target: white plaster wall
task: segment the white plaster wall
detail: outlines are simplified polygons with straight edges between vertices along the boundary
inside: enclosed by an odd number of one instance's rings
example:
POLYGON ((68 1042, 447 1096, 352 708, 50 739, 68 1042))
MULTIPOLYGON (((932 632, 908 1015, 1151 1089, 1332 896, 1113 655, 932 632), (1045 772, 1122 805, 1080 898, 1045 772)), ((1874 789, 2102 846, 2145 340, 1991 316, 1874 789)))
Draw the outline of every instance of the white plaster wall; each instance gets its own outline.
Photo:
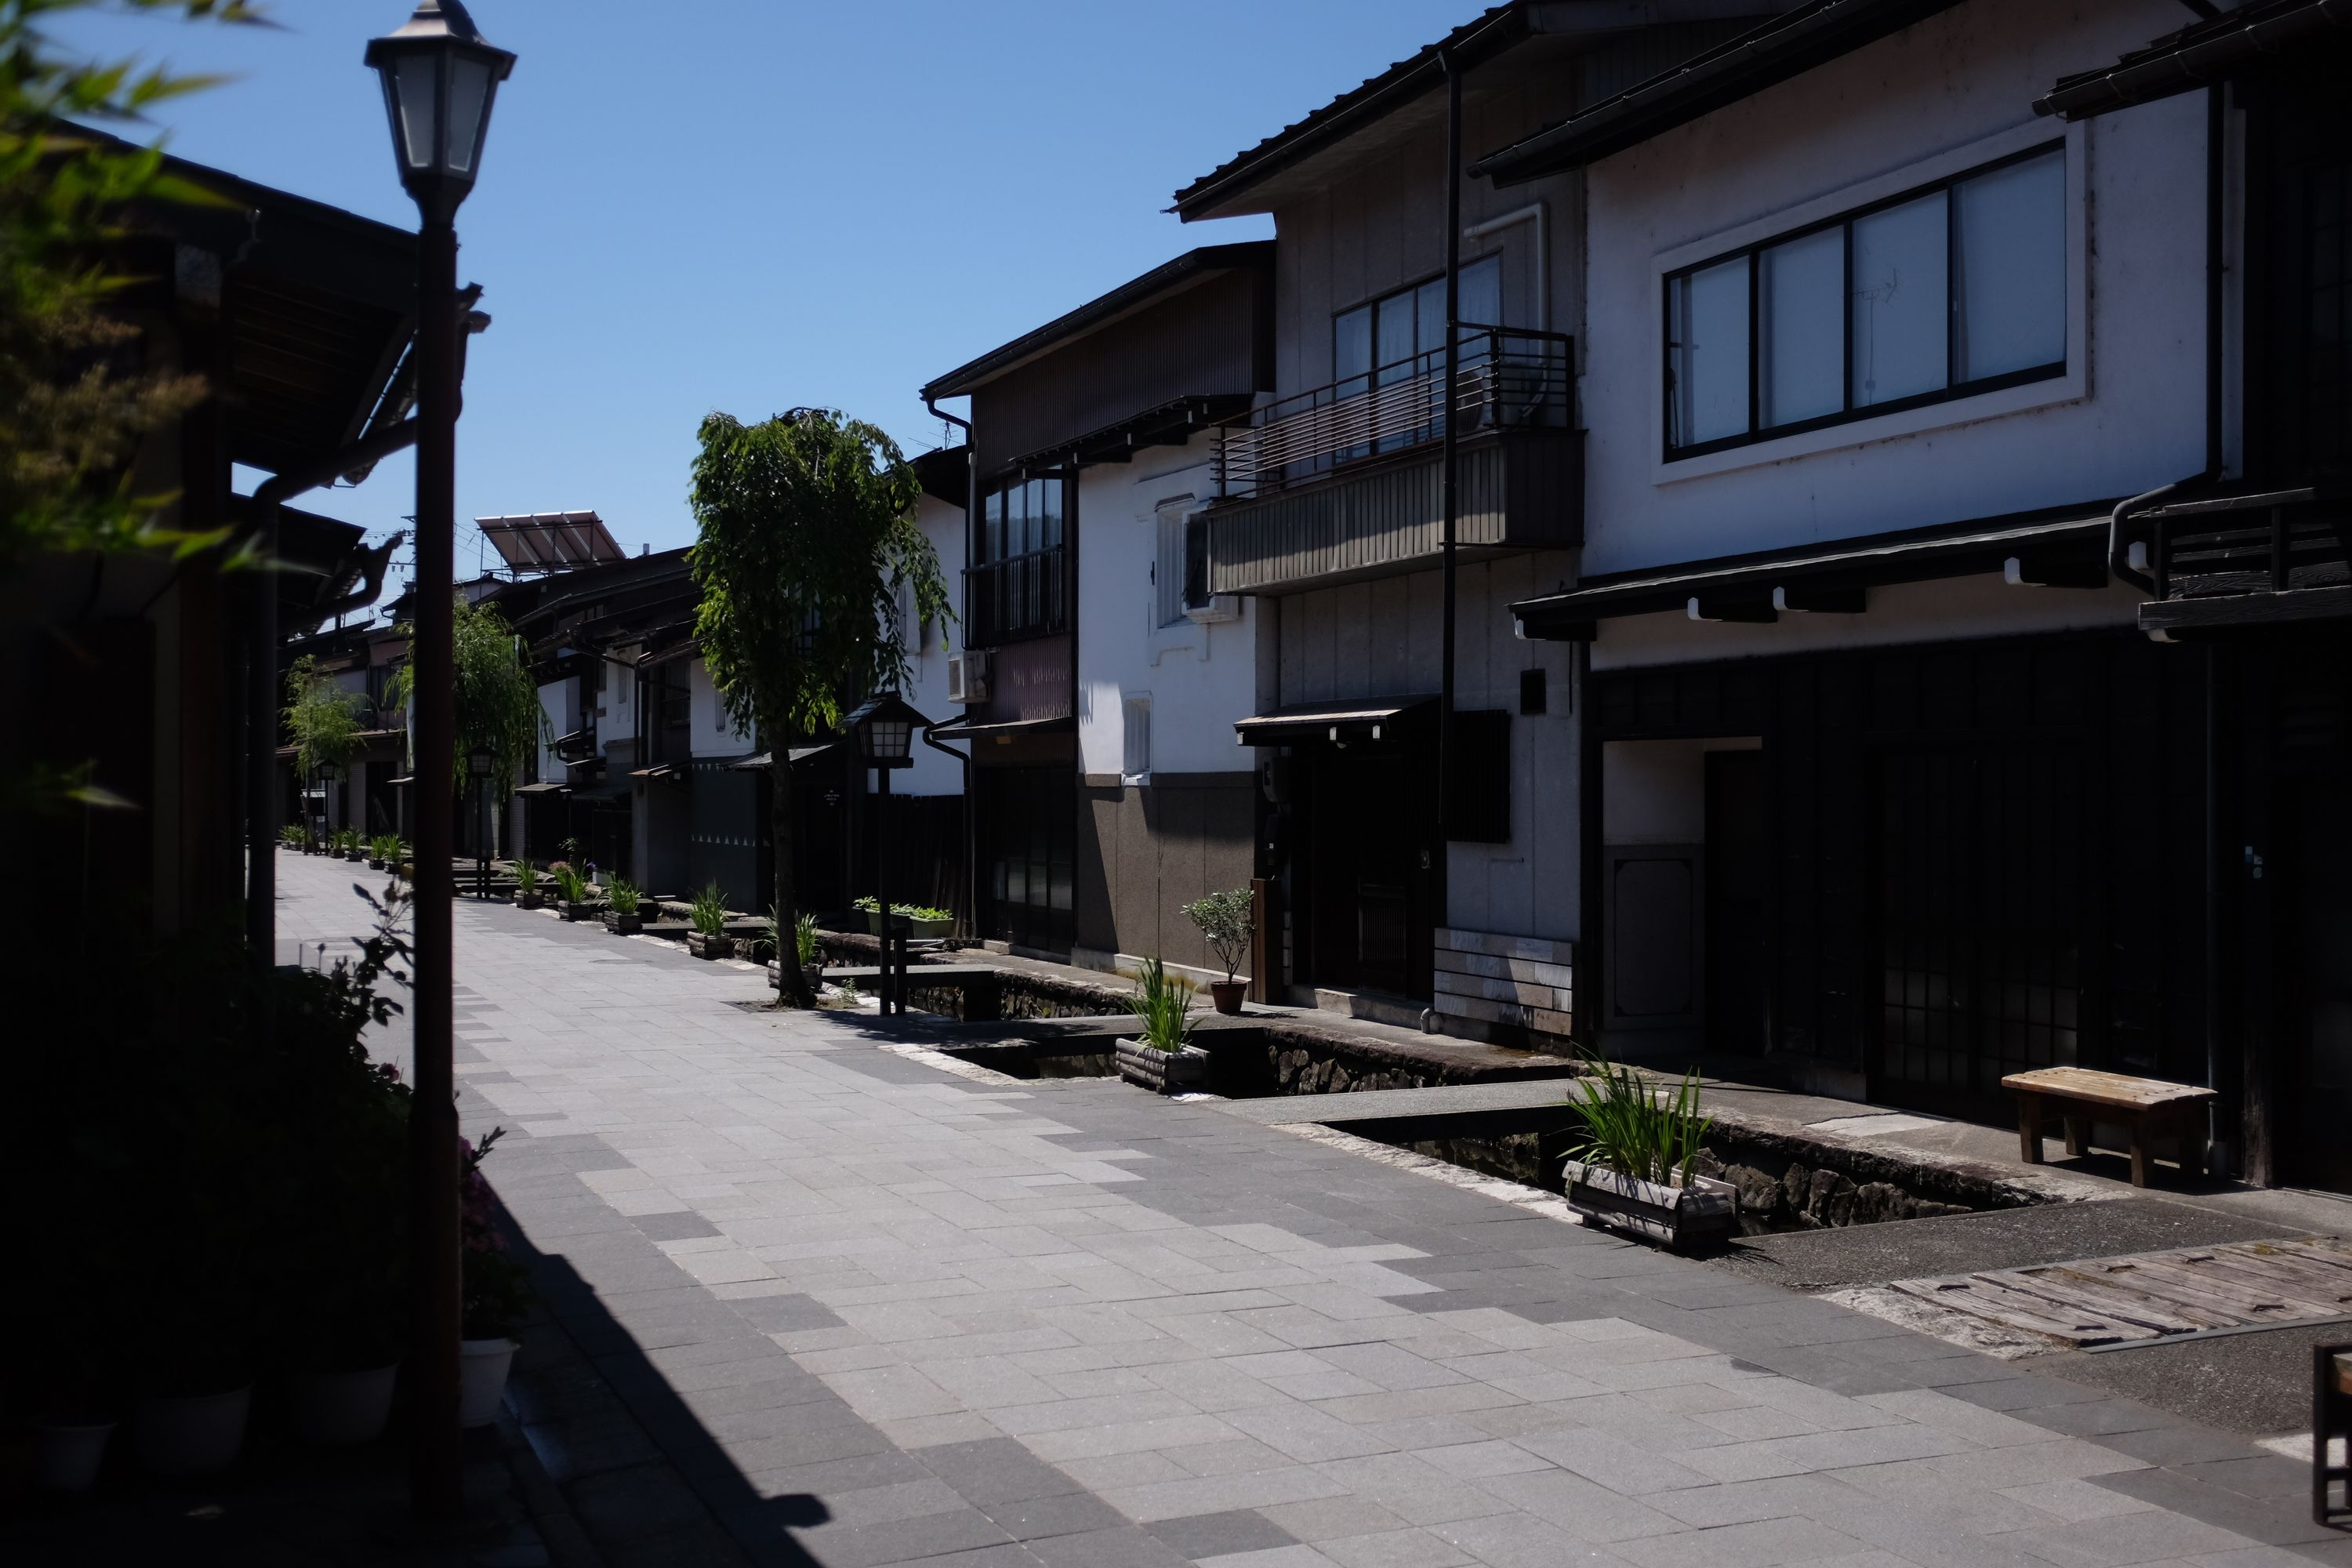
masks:
MULTIPOLYGON (((911 679, 906 696, 909 703, 934 723, 945 723, 962 715, 964 709, 948 700, 948 666, 950 656, 962 648, 962 628, 958 625, 923 628, 916 623, 910 595, 906 596, 902 616, 908 649, 911 679)), ((961 575, 965 559, 966 517, 962 508, 947 504, 926 493, 919 501, 918 522, 936 552, 951 605, 960 610, 962 602, 961 575)), ((897 772, 890 784, 895 795, 960 795, 963 789, 962 765, 919 739, 913 748, 913 765, 897 772)))
POLYGON ((1159 626, 1155 580, 1161 505, 1189 498, 1204 502, 1214 491, 1208 466, 1214 441, 1202 434, 1185 447, 1149 448, 1129 464, 1102 464, 1082 471, 1078 492, 1077 694, 1081 773, 1119 774, 1124 758, 1124 701, 1132 694, 1151 699, 1151 767, 1154 774, 1248 772, 1255 755, 1236 743, 1234 723, 1253 714, 1258 611, 1253 598, 1236 598, 1240 619, 1202 625, 1187 621, 1159 626))
POLYGON ((569 771, 548 742, 570 731, 579 710, 577 677, 569 677, 539 688, 539 698, 546 721, 540 753, 537 777, 545 782, 565 782, 569 771))
POLYGON ((1761 749, 1759 737, 1609 742, 1601 746, 1603 837, 1608 845, 1701 844, 1706 838, 1706 754, 1712 752, 1761 749))
POLYGON ((2192 94, 2071 129, 2033 119, 2029 104, 2056 79, 2179 26, 2182 13, 2167 0, 1976 0, 1596 165, 1589 173, 1590 291, 1587 302, 1588 538, 1583 571, 1594 574, 2136 493, 2197 470, 2203 463, 2203 99, 2192 94), (1832 448, 1764 460, 1823 439, 1800 437, 1750 449, 1745 465, 1724 469, 1725 456, 1661 465, 1662 257, 1694 245, 1742 242, 1739 230, 1967 148, 1995 146, 2004 135, 2078 139, 2084 181, 2069 195, 2085 212, 2087 377, 2073 401, 1987 416, 2019 399, 1998 393, 1940 405, 1934 427, 1890 437, 1903 416, 1839 426, 1832 448))
POLYGON ((707 665, 696 658, 688 673, 690 754, 697 757, 739 757, 752 750, 750 737, 737 730, 713 684, 707 665))
MULTIPOLYGON (((1517 639, 1512 635, 1508 604, 1564 585, 1570 557, 1535 552, 1460 566, 1457 589, 1456 705, 1460 710, 1503 709, 1511 711, 1512 837, 1508 844, 1454 844, 1449 850, 1449 925, 1474 931, 1573 940, 1580 934, 1578 713, 1570 645, 1517 639), (1544 715, 1518 714, 1520 672, 1539 668, 1546 671, 1548 698, 1544 715)), ((1353 697, 1434 694, 1440 686, 1441 575, 1431 571, 1286 596, 1281 602, 1281 705, 1353 697)))

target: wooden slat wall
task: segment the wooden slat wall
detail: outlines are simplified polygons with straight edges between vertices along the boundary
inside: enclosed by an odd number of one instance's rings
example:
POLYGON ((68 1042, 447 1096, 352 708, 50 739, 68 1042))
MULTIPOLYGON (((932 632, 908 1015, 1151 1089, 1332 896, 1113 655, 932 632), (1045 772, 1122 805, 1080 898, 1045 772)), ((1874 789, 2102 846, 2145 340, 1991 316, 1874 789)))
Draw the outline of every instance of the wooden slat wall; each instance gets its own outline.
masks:
POLYGON ((1225 271, 1067 344, 982 386, 972 396, 982 477, 991 477, 1012 460, 1114 424, 1122 419, 1185 397, 1251 394, 1268 379, 1262 330, 1261 291, 1266 287, 1265 273, 1253 269, 1225 271))
MULTIPOLYGON (((1423 457, 1298 491, 1220 506, 1211 516, 1212 592, 1222 594, 1282 591, 1390 567, 1402 569, 1436 561, 1442 542, 1442 457, 1434 446, 1423 457)), ((1536 548, 1575 543, 1580 537, 1581 437, 1562 431, 1465 445, 1460 455, 1457 541, 1473 547, 1536 548)))
POLYGON ((1532 937, 1502 935, 1442 928, 1435 932, 1434 1006, 1442 1015, 1564 1037, 1573 1032, 1573 942, 1532 937))

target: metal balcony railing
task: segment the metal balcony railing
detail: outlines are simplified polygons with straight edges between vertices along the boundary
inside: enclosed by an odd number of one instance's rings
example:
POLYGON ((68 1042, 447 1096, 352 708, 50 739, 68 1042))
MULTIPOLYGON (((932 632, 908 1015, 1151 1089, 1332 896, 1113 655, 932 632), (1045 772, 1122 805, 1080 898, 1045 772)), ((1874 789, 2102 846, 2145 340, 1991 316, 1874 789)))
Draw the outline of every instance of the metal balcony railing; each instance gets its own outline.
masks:
POLYGON ((2144 584, 2158 602, 2347 586, 2352 580, 2352 498, 2310 487, 2181 500, 2137 514, 2128 521, 2142 558, 2131 564, 2144 572, 2144 584))
POLYGON ((987 648, 1061 633, 1068 629, 1066 549, 1059 545, 964 569, 966 645, 975 648, 987 648))
MULTIPOLYGON (((1443 439, 1445 431, 1444 352, 1442 347, 1272 403, 1220 426, 1213 464, 1222 497, 1260 496, 1314 479, 1350 463, 1408 450, 1443 439)), ((1456 392, 1451 403, 1465 436, 1493 430, 1565 427, 1570 423, 1574 341, 1566 334, 1466 324, 1460 329, 1456 392)))

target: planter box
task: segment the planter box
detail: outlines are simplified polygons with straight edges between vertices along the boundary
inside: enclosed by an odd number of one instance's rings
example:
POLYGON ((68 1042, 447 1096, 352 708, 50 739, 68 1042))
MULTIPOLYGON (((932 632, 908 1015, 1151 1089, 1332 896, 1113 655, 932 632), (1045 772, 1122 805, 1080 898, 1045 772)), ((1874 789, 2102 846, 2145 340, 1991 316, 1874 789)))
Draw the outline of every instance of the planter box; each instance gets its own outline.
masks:
POLYGON ((643 926, 643 916, 637 913, 623 914, 616 910, 607 910, 604 915, 604 922, 607 930, 614 934, 625 936, 640 933, 643 926))
POLYGON ((694 931, 687 936, 688 950, 692 956, 705 960, 716 960, 731 955, 732 941, 722 934, 708 934, 694 931))
POLYGON ((571 921, 583 921, 597 918, 601 912, 603 906, 593 900, 566 901, 562 902, 562 918, 571 921))
POLYGON ((381 858, 370 856, 365 862, 369 869, 380 871, 385 869, 385 862, 381 858))
POLYGON ((1207 1050, 1189 1046, 1176 1053, 1166 1053, 1133 1038, 1117 1041, 1115 1058, 1120 1076, 1128 1081, 1163 1094, 1198 1088, 1205 1079, 1211 1058, 1207 1050))
MULTIPOLYGON (((909 919, 909 939, 928 939, 943 938, 952 934, 953 920, 928 920, 909 919)), ((869 911, 866 916, 869 933, 877 936, 882 934, 881 915, 869 911)))
POLYGON ((1564 1163, 1565 1194, 1570 1206, 1591 1221, 1678 1247, 1728 1237, 1738 1231, 1738 1190, 1730 1184, 1694 1173, 1687 1185, 1656 1184, 1570 1159, 1564 1163))
POLYGON ((514 897, 514 902, 518 908, 525 910, 537 910, 542 907, 545 901, 544 897, 536 891, 527 892, 518 890, 514 897))

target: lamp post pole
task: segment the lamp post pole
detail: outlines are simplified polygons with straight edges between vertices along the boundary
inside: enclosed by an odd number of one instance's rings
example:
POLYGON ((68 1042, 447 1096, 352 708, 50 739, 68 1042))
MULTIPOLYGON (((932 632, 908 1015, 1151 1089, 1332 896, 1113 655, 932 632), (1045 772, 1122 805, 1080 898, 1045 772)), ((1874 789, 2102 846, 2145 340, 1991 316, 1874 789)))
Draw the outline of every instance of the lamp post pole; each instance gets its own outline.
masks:
POLYGON ((452 901, 454 895, 454 658, 453 634, 455 429, 457 396, 457 241, 451 221, 426 222, 418 242, 418 437, 415 449, 417 607, 416 612, 416 791, 414 1067, 410 1124, 412 1342, 409 1367, 412 1505, 421 1519, 449 1521, 462 1507, 457 1348, 461 1333, 461 1270, 457 1154, 458 1120, 454 1100, 452 901))
POLYGON ((454 215, 474 183, 497 84, 509 73, 514 57, 483 40, 460 0, 421 0, 404 26, 370 43, 365 60, 381 77, 401 180, 418 206, 417 279, 416 565, 415 758, 415 781, 413 1092, 409 1121, 411 1342, 408 1361, 411 1507, 420 1521, 446 1525, 463 1506, 459 1415, 459 1343, 462 1327, 458 1140, 452 1053, 455 764, 453 610, 455 437, 463 368, 454 215))

